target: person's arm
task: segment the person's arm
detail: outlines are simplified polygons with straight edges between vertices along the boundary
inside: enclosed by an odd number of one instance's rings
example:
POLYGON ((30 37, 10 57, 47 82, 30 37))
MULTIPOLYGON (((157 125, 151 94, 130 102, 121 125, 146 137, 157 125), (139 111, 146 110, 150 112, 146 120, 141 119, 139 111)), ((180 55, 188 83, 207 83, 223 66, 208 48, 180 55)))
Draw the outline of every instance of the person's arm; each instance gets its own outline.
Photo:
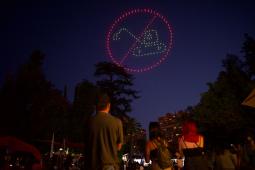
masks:
POLYGON ((166 147, 168 147, 168 144, 166 140, 161 138, 162 143, 161 141, 161 143, 166 147))
POLYGON ((181 157, 185 156, 184 155, 183 152, 182 148, 183 150, 182 145, 183 140, 181 136, 178 140, 179 152, 181 157))
POLYGON ((204 148, 204 138, 201 134, 199 137, 199 147, 204 148))
POLYGON ((149 163, 150 159, 150 142, 147 142, 145 150, 145 159, 146 163, 149 163))
POLYGON ((237 166, 237 155, 230 152, 231 160, 233 163, 236 168, 237 166))
POLYGON ((119 124, 117 134, 118 132, 117 137, 118 135, 117 144, 117 149, 118 151, 121 150, 123 142, 123 130, 122 123, 118 118, 118 122, 119 124))

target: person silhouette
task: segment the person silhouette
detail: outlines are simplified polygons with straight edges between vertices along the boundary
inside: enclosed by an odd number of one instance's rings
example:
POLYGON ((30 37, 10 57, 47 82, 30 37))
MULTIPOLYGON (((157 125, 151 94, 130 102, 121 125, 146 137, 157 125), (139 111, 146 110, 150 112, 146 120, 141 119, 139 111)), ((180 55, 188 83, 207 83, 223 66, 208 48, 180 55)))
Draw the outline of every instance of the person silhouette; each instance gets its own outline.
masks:
POLYGON ((91 117, 89 128, 88 137, 88 146, 84 147, 88 147, 87 162, 86 169, 91 170, 119 170, 119 164, 118 151, 121 149, 123 141, 123 131, 122 124, 121 120, 113 116, 109 113, 111 104, 110 103, 110 99, 108 95, 104 92, 100 92, 97 97, 96 108, 96 115, 91 117))
POLYGON ((184 170, 205 170, 209 169, 207 163, 204 156, 203 155, 204 142, 204 138, 202 135, 198 134, 197 129, 196 123, 193 121, 188 121, 183 124, 182 133, 182 135, 180 137, 178 142, 179 146, 179 151, 182 156, 184 156, 185 160, 184 161, 184 170))

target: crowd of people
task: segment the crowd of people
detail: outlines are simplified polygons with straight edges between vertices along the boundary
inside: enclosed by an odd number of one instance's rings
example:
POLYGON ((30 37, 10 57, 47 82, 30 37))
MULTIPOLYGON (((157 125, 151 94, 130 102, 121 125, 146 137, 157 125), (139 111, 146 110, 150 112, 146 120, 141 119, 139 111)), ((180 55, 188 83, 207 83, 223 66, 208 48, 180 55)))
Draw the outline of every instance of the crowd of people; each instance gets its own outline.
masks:
MULTIPOLYGON (((193 121, 189 120, 183 124, 182 133, 179 137, 178 142, 178 147, 176 153, 170 153, 168 149, 168 143, 162 133, 158 122, 151 122, 149 126, 149 139, 146 144, 144 156, 147 163, 151 161, 149 168, 151 170, 231 170, 255 170, 255 148, 254 137, 251 135, 247 136, 247 142, 243 145, 240 144, 235 146, 224 142, 213 151, 211 153, 205 150, 204 136, 198 133, 197 124, 193 121)), ((120 162, 118 158, 118 151, 120 150, 123 143, 123 133, 122 124, 120 120, 109 113, 111 105, 110 99, 105 92, 97 97, 96 114, 90 121, 89 132, 87 139, 88 149, 86 153, 88 157, 87 162, 85 160, 86 169, 95 170, 110 170, 129 169, 125 166, 120 166, 120 162)), ((140 170, 144 168, 140 166, 138 166, 140 170)))
POLYGON ((204 142, 204 136, 198 133, 197 126, 194 121, 188 121, 183 124, 182 131, 182 135, 179 136, 178 141, 178 147, 175 152, 168 155, 166 154, 170 163, 164 167, 161 164, 163 158, 160 157, 159 154, 162 150, 162 145, 167 147, 167 143, 164 138, 163 134, 161 132, 160 127, 158 122, 151 122, 149 126, 149 139, 146 146, 145 153, 145 159, 148 163, 149 160, 153 161, 150 167, 151 170, 218 170, 255 170, 255 139, 252 133, 246 135, 246 139, 240 144, 232 144, 222 141, 211 150, 205 149, 204 142))
MULTIPOLYGON (((182 133, 178 138, 178 147, 176 147, 176 151, 172 154, 169 150, 169 144, 161 130, 158 122, 151 122, 149 125, 149 137, 145 147, 143 164, 148 165, 145 167, 136 162, 129 164, 122 163, 118 153, 121 150, 124 140, 122 124, 121 120, 110 114, 111 103, 109 97, 106 93, 102 92, 98 94, 96 102, 96 114, 91 117, 86 135, 86 148, 83 159, 75 159, 71 157, 66 157, 66 159, 58 159, 61 157, 54 157, 50 160, 45 160, 44 169, 67 169, 72 170, 76 169, 95 170, 140 170, 144 169, 155 170, 255 170, 255 139, 253 133, 248 134, 246 140, 239 144, 232 144, 222 141, 220 145, 211 150, 205 149, 205 137, 198 132, 197 124, 191 120, 184 122, 182 129, 182 133)), ((25 160, 15 156, 15 161, 6 156, 0 156, 0 164, 6 163, 6 166, 0 166, 0 170, 8 168, 12 169, 15 167, 29 167, 29 169, 38 169, 38 168, 30 166, 31 158, 25 160)))

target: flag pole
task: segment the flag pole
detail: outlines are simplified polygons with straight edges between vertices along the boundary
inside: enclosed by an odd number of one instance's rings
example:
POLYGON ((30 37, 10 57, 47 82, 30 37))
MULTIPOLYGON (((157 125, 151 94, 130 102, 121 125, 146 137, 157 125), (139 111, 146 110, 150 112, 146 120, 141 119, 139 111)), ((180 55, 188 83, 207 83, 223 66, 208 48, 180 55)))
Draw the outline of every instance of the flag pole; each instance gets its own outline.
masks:
POLYGON ((53 132, 51 144, 50 153, 50 158, 52 158, 54 153, 54 132, 53 132))

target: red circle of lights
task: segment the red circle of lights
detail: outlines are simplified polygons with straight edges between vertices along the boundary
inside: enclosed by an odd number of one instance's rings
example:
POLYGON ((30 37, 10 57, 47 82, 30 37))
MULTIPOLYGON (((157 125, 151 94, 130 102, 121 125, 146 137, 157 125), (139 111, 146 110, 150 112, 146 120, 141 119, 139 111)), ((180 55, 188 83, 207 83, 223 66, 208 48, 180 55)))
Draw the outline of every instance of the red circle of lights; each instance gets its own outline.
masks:
POLYGON ((166 18, 158 12, 151 9, 134 9, 124 13, 115 20, 112 25, 111 25, 106 37, 106 46, 107 52, 109 56, 112 61, 113 62, 118 65, 124 67, 124 69, 130 72, 143 72, 148 71, 154 68, 159 66, 167 57, 172 47, 173 41, 173 33, 172 28, 170 24, 166 18), (135 48, 137 48, 137 43, 143 38, 145 33, 152 24, 157 19, 159 19, 165 26, 169 35, 168 34, 167 40, 168 38, 168 43, 165 49, 164 53, 162 53, 158 59, 152 63, 148 64, 145 66, 136 68, 131 66, 124 65, 124 61, 127 59, 130 54, 131 51, 135 48), (129 17, 134 16, 139 14, 146 14, 152 16, 148 23, 141 33, 139 35, 137 39, 132 45, 121 59, 117 59, 113 52, 113 50, 111 46, 111 38, 117 26, 118 26, 129 17))

